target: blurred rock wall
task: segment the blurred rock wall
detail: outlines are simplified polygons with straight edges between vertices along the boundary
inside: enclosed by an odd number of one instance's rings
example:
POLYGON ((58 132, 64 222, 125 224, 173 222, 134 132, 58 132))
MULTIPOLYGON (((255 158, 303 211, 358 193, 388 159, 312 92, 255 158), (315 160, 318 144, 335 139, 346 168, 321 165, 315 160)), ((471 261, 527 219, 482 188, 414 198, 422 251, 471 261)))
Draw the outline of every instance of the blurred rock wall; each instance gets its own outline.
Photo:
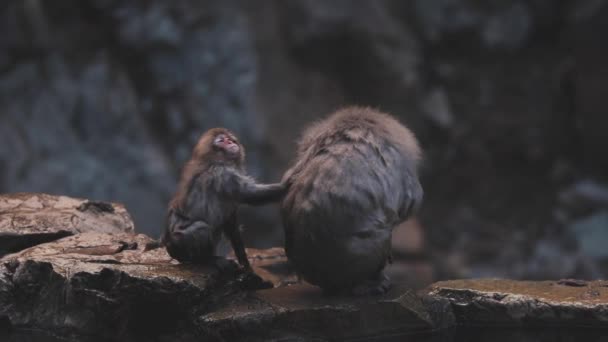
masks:
MULTIPOLYGON (((165 206, 175 187, 180 168, 201 132, 214 126, 225 126, 237 132, 247 147, 249 171, 262 181, 277 181, 293 155, 295 139, 306 124, 345 104, 370 105, 392 113, 411 126, 427 151, 422 173, 427 197, 421 216, 429 251, 440 263, 439 276, 509 275, 518 277, 568 275, 598 276, 606 269, 601 260, 588 257, 569 226, 606 208, 605 203, 588 210, 573 210, 558 199, 581 182, 596 184, 600 190, 608 172, 606 146, 608 86, 608 2, 599 0, 424 0, 332 1, 310 0, 271 1, 39 0, 4 0, 0 6, 0 192, 37 191, 123 202, 134 215, 138 230, 156 236, 163 224, 165 206)), ((243 212, 248 241, 259 246, 277 245, 281 238, 275 207, 243 212)))

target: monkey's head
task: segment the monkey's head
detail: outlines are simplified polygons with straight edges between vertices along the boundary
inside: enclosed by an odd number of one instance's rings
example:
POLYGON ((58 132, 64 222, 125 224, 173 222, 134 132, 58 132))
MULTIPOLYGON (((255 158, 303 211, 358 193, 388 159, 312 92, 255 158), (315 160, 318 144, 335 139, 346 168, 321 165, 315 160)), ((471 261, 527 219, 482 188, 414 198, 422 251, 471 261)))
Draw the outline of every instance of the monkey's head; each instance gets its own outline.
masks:
POLYGON ((193 153, 194 158, 203 160, 226 161, 233 162, 239 165, 243 164, 245 156, 244 148, 233 133, 227 129, 223 128, 213 128, 203 134, 196 146, 193 153))

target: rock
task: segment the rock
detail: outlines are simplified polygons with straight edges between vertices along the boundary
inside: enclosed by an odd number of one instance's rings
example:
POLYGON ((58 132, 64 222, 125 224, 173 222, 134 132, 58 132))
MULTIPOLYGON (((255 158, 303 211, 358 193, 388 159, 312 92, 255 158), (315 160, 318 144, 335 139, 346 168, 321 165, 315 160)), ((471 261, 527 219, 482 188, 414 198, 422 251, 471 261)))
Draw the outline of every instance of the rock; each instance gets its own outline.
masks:
POLYGON ((428 95, 425 98, 422 104, 422 109, 425 115, 435 124, 443 129, 449 130, 448 129, 452 128, 454 121, 454 116, 451 110, 448 97, 445 91, 441 87, 430 91, 428 95))
POLYGON ((569 230, 578 242, 581 253, 592 258, 608 260, 608 211, 601 211, 589 216, 573 222, 568 227, 569 230))
POLYGON ((532 20, 530 10, 526 4, 514 1, 510 6, 501 10, 498 14, 490 16, 484 24, 481 34, 482 42, 489 48, 501 48, 511 50, 515 50, 522 47, 526 42, 532 30, 532 20))
POLYGON ((290 285, 297 281, 287 265, 283 249, 247 250, 255 272, 275 284, 275 289, 252 292, 245 273, 233 262, 223 262, 222 272, 208 266, 182 265, 171 259, 163 248, 147 250, 152 240, 144 235, 86 232, 34 247, 4 257, 0 262, 0 317, 6 317, 15 328, 24 327, 55 331, 63 335, 80 334, 123 340, 148 336, 164 336, 168 338, 213 340, 222 338, 230 341, 273 338, 320 336, 326 338, 338 338, 428 331, 451 325, 453 320, 446 300, 417 296, 411 288, 397 286, 384 297, 355 298, 349 297, 327 297, 317 288, 306 284, 290 285))
POLYGON ((8 333, 12 331, 12 326, 10 320, 7 316, 1 316, 0 319, 0 336, 4 333, 8 333))
MULTIPOLYGON (((51 332, 33 331, 17 331, 12 333, 4 334, 0 333, 0 339, 4 342, 66 342, 66 339, 55 335, 51 332)), ((99 342, 92 338, 80 338, 79 336, 78 342, 99 342)))
POLYGON ((38 244, 56 240, 69 235, 91 231, 109 233, 134 232, 134 225, 129 214, 121 204, 90 201, 62 196, 54 196, 45 194, 25 193, 16 193, 14 194, 0 195, 0 256, 18 251, 38 244))
POLYGON ((497 49, 514 50, 523 46, 531 32, 533 22, 529 5, 521 1, 497 2, 490 4, 481 4, 473 1, 459 0, 419 0, 414 2, 414 10, 426 39, 436 44, 444 39, 460 38, 460 43, 472 40, 488 49, 497 49))
MULTIPOLYGON (((283 248, 275 247, 276 248, 262 249, 253 249, 247 248, 246 250, 248 258, 256 273, 262 277, 262 278, 271 282, 278 287, 297 283, 297 278, 287 260, 285 252, 283 248)), ((227 257, 236 261, 236 257, 232 251, 227 257)))
POLYGON ((427 341, 442 341, 449 342, 474 341, 513 342, 565 341, 564 342, 576 341, 599 342, 605 341, 606 332, 605 329, 590 329, 572 328, 556 327, 534 328, 501 328, 476 326, 474 327, 460 327, 447 332, 443 332, 439 334, 436 339, 431 338, 427 341))
POLYGON ((608 327, 608 281, 588 281, 573 279, 554 281, 464 280, 440 282, 418 292, 398 282, 386 295, 375 297, 326 296, 320 289, 304 283, 298 284, 286 261, 284 249, 247 250, 256 273, 273 282, 276 288, 253 292, 246 274, 234 262, 217 259, 222 271, 210 266, 182 265, 171 259, 163 248, 148 249, 154 242, 147 236, 128 233, 107 233, 85 232, 8 255, 0 260, 0 336, 18 340, 22 327, 52 332, 58 336, 92 336, 96 338, 132 341, 151 339, 162 341, 255 341, 376 339, 426 333, 456 326, 509 326, 522 327, 550 325, 608 327))
POLYGON ((48 6, 39 1, 23 2, 10 0, 0 11, 1 24, 0 45, 10 58, 6 67, 0 66, 0 107, 4 108, 0 121, 0 192, 38 191, 104 199, 115 199, 127 205, 142 232, 157 236, 182 163, 188 158, 193 145, 202 132, 214 126, 231 127, 248 148, 248 160, 254 167, 260 163, 257 133, 264 122, 253 112, 251 100, 256 80, 256 61, 247 23, 237 4, 214 1, 174 3, 134 1, 127 4, 110 1, 48 6), (86 51, 77 58, 72 51, 86 51), (43 18, 44 25, 37 25, 39 18, 43 18), (39 38, 38 31, 48 36, 39 38))
POLYGON ((585 179, 574 183, 559 193, 559 201, 561 206, 566 207, 563 208, 574 215, 581 212, 591 211, 603 208, 608 208, 608 186, 591 179, 585 179))
POLYGON ((447 301, 418 296, 409 288, 394 288, 388 294, 378 298, 328 297, 323 295, 320 289, 306 285, 296 285, 277 289, 259 291, 245 301, 218 310, 200 317, 198 323, 214 331, 222 340, 233 341, 247 340, 252 336, 256 336, 263 340, 279 340, 280 336, 292 336, 297 331, 297 337, 318 340, 328 340, 362 339, 383 336, 394 336, 430 331, 451 326, 453 319, 447 301))
POLYGON ((0 316, 8 316, 12 324, 17 326, 87 334, 108 338, 118 338, 133 334, 142 335, 168 333, 189 322, 188 318, 194 313, 208 310, 225 297, 235 298, 246 293, 242 291, 242 273, 234 263, 228 263, 221 274, 214 268, 199 266, 181 265, 171 259, 163 247, 146 251, 146 247, 152 240, 146 236, 123 233, 109 234, 90 232, 72 236, 53 242, 41 245, 4 257, 0 266, 0 316))
POLYGON ((596 279, 602 277, 602 273, 597 262, 580 250, 575 239, 560 241, 553 238, 547 238, 538 240, 527 255, 521 255, 516 258, 511 258, 510 272, 516 279, 539 280, 552 279, 568 277, 579 277, 585 279, 596 279))
MULTIPOLYGON (((407 101, 409 95, 413 96, 421 81, 420 68, 423 58, 419 42, 407 22, 400 21, 394 17, 390 7, 380 2, 363 2, 356 6, 345 0, 330 2, 311 0, 282 2, 279 7, 282 19, 282 26, 291 55, 297 62, 330 75, 340 83, 354 103, 378 103, 378 98, 389 103, 392 96, 398 96, 401 102, 407 101)), ((409 119, 416 120, 413 114, 409 119)))
POLYGON ((564 328, 587 327, 608 327, 608 281, 591 281, 587 282, 570 280, 554 281, 521 281, 490 279, 478 279, 476 280, 458 280, 438 282, 430 286, 426 293, 433 297, 446 298, 451 302, 457 324, 463 326, 506 326, 513 327, 558 326, 564 328))
POLYGON ((608 7, 604 1, 586 1, 574 2, 568 10, 570 22, 567 28, 564 41, 572 47, 573 59, 566 79, 567 85, 570 89, 571 110, 574 117, 576 126, 571 128, 577 132, 580 143, 575 150, 586 168, 587 173, 605 180, 608 169, 608 161, 603 157, 607 140, 605 133, 608 129, 608 119, 604 114, 603 110, 608 104, 608 65, 606 61, 608 57, 608 52, 601 44, 608 29, 608 7))

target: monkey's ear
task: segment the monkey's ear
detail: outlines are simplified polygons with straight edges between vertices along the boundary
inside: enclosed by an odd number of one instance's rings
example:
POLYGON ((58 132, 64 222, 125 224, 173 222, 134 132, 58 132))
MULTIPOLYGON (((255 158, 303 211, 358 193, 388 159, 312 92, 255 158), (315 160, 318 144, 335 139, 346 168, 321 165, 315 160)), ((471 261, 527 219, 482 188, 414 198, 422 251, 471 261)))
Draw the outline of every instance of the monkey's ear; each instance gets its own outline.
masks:
POLYGON ((197 160, 202 159, 211 154, 216 152, 213 149, 213 137, 203 136, 198 142, 195 146, 192 153, 192 158, 197 160))

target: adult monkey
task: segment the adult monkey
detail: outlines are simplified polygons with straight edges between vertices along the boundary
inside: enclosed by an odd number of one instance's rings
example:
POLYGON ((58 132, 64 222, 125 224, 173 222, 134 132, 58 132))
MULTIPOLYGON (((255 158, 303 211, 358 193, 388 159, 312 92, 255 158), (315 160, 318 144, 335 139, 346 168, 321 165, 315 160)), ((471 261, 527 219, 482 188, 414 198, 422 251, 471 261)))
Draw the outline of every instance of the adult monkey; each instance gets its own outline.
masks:
POLYGON ((412 215, 418 209, 423 197, 423 191, 418 179, 417 168, 421 152, 413 133, 389 115, 367 108, 349 107, 338 111, 307 129, 299 142, 296 162, 286 173, 283 180, 290 186, 280 206, 284 225, 286 253, 299 275, 309 282, 322 288, 328 293, 379 294, 387 292, 391 282, 382 270, 391 262, 391 243, 392 229, 412 215))
POLYGON ((234 134, 225 128, 214 128, 203 134, 194 149, 190 160, 185 164, 176 194, 169 204, 167 227, 162 237, 162 243, 172 257, 183 263, 205 264, 214 261, 217 246, 223 233, 228 237, 239 262, 247 271, 251 270, 237 222, 237 210, 240 203, 259 205, 279 200, 285 194, 285 186, 281 184, 258 184, 250 177, 246 175, 244 170, 245 150, 234 134))

